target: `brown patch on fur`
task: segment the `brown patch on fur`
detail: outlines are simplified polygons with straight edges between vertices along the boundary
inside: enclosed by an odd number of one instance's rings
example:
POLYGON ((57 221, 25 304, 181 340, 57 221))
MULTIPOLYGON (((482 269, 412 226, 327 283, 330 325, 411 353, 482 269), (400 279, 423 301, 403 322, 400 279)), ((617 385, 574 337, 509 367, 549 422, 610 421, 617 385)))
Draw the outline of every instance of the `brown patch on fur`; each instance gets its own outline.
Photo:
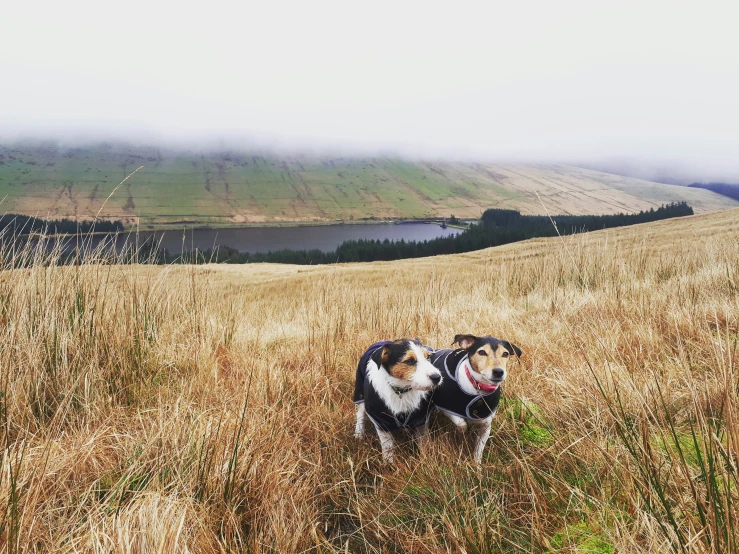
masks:
POLYGON ((411 381, 415 372, 417 368, 416 365, 411 365, 401 362, 390 367, 389 370, 390 374, 397 378, 402 380, 411 381))
POLYGON ((381 356, 381 362, 382 366, 387 368, 387 365, 389 361, 389 351, 387 347, 383 347, 383 348, 381 356))
POLYGON ((474 370, 478 373, 488 375, 496 368, 506 369, 507 363, 509 356, 505 356, 506 353, 510 354, 504 346, 498 345, 495 352, 489 344, 483 344, 476 352, 470 356, 470 362, 474 370), (483 356, 478 353, 481 350, 485 351, 488 356, 483 356))
POLYGON ((390 373, 397 378, 409 381, 411 380, 417 368, 417 364, 418 360, 415 351, 409 350, 405 355, 401 361, 397 363, 389 369, 390 373))

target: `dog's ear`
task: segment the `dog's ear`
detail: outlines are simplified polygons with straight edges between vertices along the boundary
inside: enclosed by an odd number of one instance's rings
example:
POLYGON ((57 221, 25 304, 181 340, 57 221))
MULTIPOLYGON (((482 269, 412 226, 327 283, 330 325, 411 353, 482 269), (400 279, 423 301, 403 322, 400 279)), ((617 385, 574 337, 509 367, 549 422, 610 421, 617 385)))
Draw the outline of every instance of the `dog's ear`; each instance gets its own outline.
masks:
POLYGON ((478 337, 472 335, 466 334, 459 334, 455 335, 454 342, 459 344, 463 349, 467 349, 472 346, 478 337))
POLYGON ((389 346, 383 346, 381 354, 381 365, 386 368, 390 358, 390 351, 388 347, 389 346))
POLYGON ((501 341, 502 345, 510 352, 515 353, 515 355, 519 358, 521 357, 522 353, 522 351, 518 346, 507 341, 501 341))

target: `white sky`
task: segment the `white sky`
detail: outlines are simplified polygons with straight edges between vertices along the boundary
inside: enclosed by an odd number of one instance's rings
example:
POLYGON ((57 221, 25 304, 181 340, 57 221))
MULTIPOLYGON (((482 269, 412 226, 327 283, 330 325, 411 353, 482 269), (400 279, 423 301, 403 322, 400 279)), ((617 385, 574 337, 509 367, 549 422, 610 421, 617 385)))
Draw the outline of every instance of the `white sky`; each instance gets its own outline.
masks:
POLYGON ((626 1, 464 2, 340 1, 176 2, 26 1, 5 2, 0 13, 0 136, 38 135, 69 138, 92 134, 107 137, 205 141, 220 138, 302 148, 392 152, 430 157, 583 161, 618 159, 692 169, 710 178, 739 177, 739 11, 732 2, 626 1))

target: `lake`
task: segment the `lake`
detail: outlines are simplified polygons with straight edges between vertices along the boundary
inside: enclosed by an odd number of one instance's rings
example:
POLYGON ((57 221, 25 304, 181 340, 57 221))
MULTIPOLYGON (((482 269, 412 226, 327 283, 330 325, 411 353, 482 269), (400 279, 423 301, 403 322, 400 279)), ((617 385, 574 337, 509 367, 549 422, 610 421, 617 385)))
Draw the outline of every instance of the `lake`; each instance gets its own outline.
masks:
MULTIPOLYGON (((228 246, 244 253, 262 253, 284 249, 301 250, 317 249, 326 252, 334 251, 343 241, 360 239, 420 241, 459 234, 462 230, 450 228, 443 229, 439 225, 424 223, 403 223, 399 224, 363 224, 280 227, 256 227, 209 229, 195 229, 140 232, 138 236, 139 244, 154 237, 171 254, 179 254, 183 251, 204 250, 220 246, 228 246)), ((119 235, 118 242, 121 246, 125 240, 135 240, 135 236, 126 233, 119 235)), ((99 234, 93 244, 99 243, 105 236, 99 234)))

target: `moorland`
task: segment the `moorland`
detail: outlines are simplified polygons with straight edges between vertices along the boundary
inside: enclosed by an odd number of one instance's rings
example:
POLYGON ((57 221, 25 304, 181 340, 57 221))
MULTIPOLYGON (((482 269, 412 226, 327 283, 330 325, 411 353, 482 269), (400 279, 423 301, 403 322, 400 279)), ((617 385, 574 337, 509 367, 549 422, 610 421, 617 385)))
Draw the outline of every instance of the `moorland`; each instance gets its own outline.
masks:
POLYGON ((282 264, 156 266, 118 263, 113 252, 89 251, 79 265, 56 267, 53 250, 4 250, 0 259, 0 552, 469 552, 738 552, 739 448, 736 349, 739 326, 739 212, 730 210, 565 237, 541 238, 463 254, 401 261, 305 267, 282 264), (481 470, 472 465, 468 444, 440 420, 433 420, 431 446, 420 452, 412 442, 401 442, 395 466, 383 465, 375 437, 358 442, 353 437, 352 383, 358 356, 377 339, 410 336, 444 348, 461 332, 488 333, 516 342, 525 354, 512 365, 481 470))

